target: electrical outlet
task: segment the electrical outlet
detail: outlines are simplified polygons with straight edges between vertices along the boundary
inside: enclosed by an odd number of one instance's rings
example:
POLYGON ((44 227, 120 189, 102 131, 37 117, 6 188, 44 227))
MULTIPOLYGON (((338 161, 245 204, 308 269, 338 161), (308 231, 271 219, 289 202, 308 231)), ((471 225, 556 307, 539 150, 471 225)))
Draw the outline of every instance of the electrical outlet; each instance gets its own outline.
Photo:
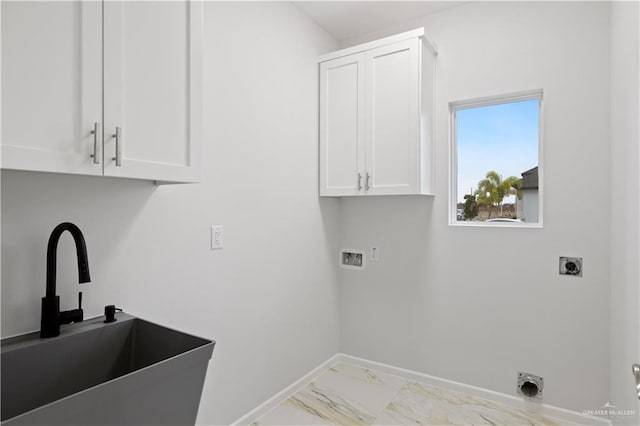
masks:
POLYGON ((583 258, 573 257, 560 257, 559 266, 559 273, 562 275, 568 275, 582 277, 583 262, 583 258))
POLYGON ((216 226, 211 226, 211 250, 215 250, 222 249, 224 245, 224 230, 223 226, 220 225, 216 226))
POLYGON ((375 262, 379 261, 379 248, 374 246, 370 248, 370 260, 375 262))

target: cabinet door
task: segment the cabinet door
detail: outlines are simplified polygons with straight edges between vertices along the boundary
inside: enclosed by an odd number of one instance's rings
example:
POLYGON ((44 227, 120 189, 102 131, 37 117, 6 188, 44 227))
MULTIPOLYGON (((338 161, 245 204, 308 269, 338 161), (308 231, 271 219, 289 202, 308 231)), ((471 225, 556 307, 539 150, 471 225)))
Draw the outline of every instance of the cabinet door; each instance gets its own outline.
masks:
POLYGON ((420 118, 419 113, 420 103, 420 41, 416 38, 373 49, 366 53, 367 91, 366 108, 367 112, 366 135, 366 165, 368 176, 367 194, 373 195, 396 194, 410 194, 419 192, 419 128, 420 118))
POLYGON ((102 123, 102 7, 100 3, 75 1, 50 2, 2 1, 2 168, 51 172, 90 174, 102 174, 101 155, 101 133, 95 141, 96 164, 91 156, 94 152, 94 123, 102 123))
POLYGON ((200 180, 201 96, 202 86, 201 81, 202 5, 201 1, 105 1, 104 6, 104 106, 105 121, 104 134, 105 175, 175 182, 191 182, 200 180), (116 127, 122 129, 116 144, 116 127))
POLYGON ((357 54, 320 63, 320 196, 363 195, 364 175, 364 128, 365 122, 364 93, 365 89, 364 54, 357 54))

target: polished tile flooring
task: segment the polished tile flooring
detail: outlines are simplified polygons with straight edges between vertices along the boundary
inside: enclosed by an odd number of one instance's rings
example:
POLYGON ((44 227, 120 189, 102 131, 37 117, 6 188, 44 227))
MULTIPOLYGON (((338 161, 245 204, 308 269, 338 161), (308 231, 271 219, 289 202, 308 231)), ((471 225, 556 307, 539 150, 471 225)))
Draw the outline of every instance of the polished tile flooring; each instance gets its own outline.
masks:
POLYGON ((457 425, 550 425, 571 423, 547 417, 541 417, 516 408, 468 394, 389 374, 378 372, 368 368, 339 361, 297 392, 255 421, 250 425, 457 425))

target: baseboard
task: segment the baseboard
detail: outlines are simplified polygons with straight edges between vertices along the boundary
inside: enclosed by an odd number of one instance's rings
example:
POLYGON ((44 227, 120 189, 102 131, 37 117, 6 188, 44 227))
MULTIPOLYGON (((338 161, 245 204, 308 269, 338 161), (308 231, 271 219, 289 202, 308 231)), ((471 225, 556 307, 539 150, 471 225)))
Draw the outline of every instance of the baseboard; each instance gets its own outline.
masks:
POLYGON ((542 416, 547 417, 552 417, 558 420, 584 425, 606 425, 611 426, 611 422, 607 419, 591 416, 543 403, 528 401, 523 398, 505 394, 470 385, 441 378, 418 372, 341 353, 337 353, 302 377, 263 403, 230 424, 235 425, 247 425, 266 414, 288 398, 300 390, 333 365, 340 362, 354 364, 381 372, 412 380, 419 381, 455 391, 463 392, 542 416))
POLYGON ((251 423, 271 410, 304 387, 324 371, 339 361, 339 357, 343 354, 337 353, 294 382, 261 404, 231 423, 231 425, 246 425, 251 423))

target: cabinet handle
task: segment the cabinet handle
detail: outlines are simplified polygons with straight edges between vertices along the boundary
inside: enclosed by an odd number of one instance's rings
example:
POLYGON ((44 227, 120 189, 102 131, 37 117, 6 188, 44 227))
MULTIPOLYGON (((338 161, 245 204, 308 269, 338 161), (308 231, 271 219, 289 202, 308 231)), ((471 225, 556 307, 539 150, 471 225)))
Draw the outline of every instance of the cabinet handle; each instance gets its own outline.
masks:
POLYGON ((101 126, 100 123, 96 122, 94 124, 94 129, 90 132, 93 136, 93 154, 90 155, 91 158, 93 158, 93 163, 96 164, 100 164, 100 159, 98 155, 99 137, 100 139, 101 129, 100 131, 101 126))
POLYGON ((369 191, 370 187, 369 183, 370 177, 369 173, 367 171, 366 175, 365 186, 365 191, 369 191))
POLYGON ((633 364, 632 367, 632 371, 634 375, 636 384, 636 389, 638 398, 640 399, 640 365, 638 364, 633 364))
POLYGON ((357 187, 358 191, 361 191, 362 189, 362 177, 361 173, 358 173, 357 176, 358 178, 357 182, 357 187))
POLYGON ((119 167, 122 166, 122 151, 121 147, 122 141, 122 128, 120 127, 116 127, 116 132, 112 135, 115 139, 115 157, 112 158, 112 160, 115 160, 115 165, 119 167))

